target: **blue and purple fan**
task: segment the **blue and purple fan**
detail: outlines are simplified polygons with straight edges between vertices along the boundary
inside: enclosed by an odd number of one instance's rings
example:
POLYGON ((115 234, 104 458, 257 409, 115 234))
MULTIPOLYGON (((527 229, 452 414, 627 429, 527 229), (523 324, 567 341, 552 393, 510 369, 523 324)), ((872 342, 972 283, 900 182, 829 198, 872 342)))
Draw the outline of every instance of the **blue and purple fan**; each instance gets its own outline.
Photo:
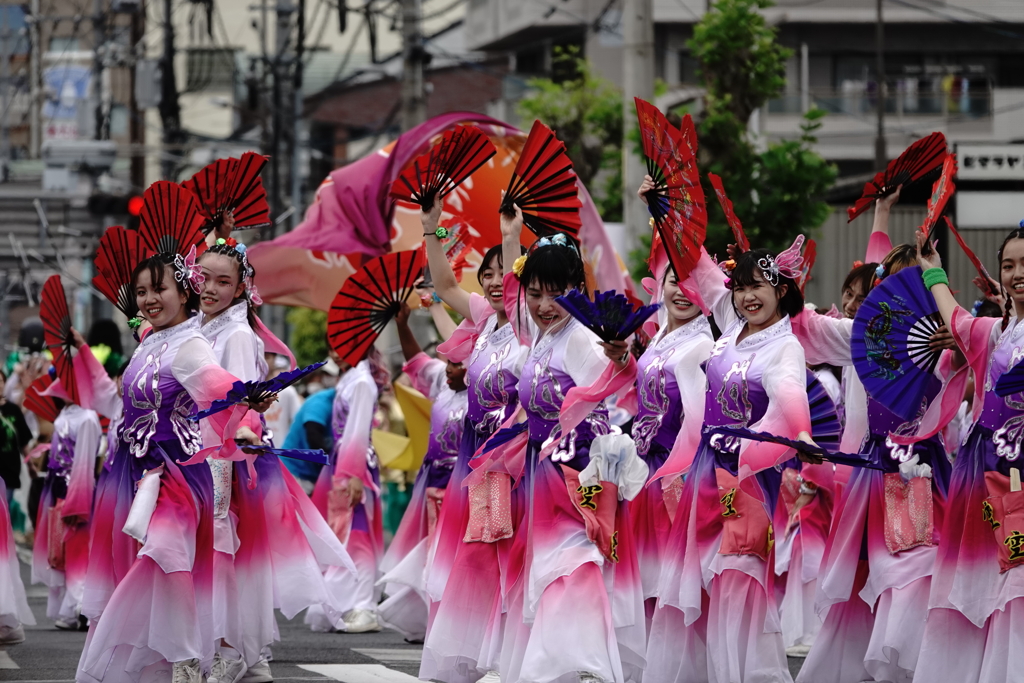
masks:
POLYGON ((997 381, 994 390, 997 396, 1003 397, 1024 391, 1024 363, 1019 362, 1002 374, 997 381))
POLYGON ((323 465, 327 465, 329 461, 328 455, 323 450, 315 449, 292 449, 276 448, 264 445, 256 446, 248 444, 239 444, 239 449, 244 453, 252 455, 253 454, 261 456, 266 455, 275 455, 279 457, 286 457, 323 465))
POLYGON ((920 267, 916 266, 889 276, 872 290, 862 304, 854 320, 852 333, 851 350, 855 368, 868 394, 903 420, 912 420, 918 415, 925 395, 933 392, 941 382, 934 374, 942 351, 929 347, 929 341, 942 325, 934 298, 923 284, 920 267))
POLYGON ((601 292, 595 292, 593 301, 580 291, 572 290, 565 295, 559 297, 555 300, 571 315, 592 331, 605 342, 625 340, 637 330, 659 308, 659 304, 635 306, 627 297, 612 290, 601 292))
POLYGON ((820 381, 815 376, 809 369, 806 373, 807 379, 807 391, 811 422, 811 436, 816 443, 827 450, 834 450, 838 449, 841 437, 842 427, 836 406, 820 381))
POLYGON ((834 452, 821 447, 815 447, 805 442, 754 430, 742 427, 720 426, 710 427, 710 432, 741 439, 779 444, 809 455, 819 457, 834 464, 875 469, 882 469, 881 465, 877 464, 866 455, 834 452))
POLYGON ((269 380, 248 382, 236 381, 225 397, 212 402, 210 407, 189 417, 190 420, 197 421, 208 417, 243 402, 258 403, 262 402, 302 379, 326 364, 326 360, 301 368, 281 373, 269 380))

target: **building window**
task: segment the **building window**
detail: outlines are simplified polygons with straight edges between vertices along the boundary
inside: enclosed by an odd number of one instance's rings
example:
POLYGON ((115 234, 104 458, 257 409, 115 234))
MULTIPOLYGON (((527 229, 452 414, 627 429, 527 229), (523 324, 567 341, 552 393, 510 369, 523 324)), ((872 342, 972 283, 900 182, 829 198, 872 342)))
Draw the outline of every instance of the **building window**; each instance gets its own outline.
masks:
POLYGON ((227 48, 191 48, 187 52, 186 75, 187 73, 186 92, 194 92, 209 89, 233 89, 236 71, 235 50, 227 48))
POLYGON ((79 50, 79 39, 76 37, 51 37, 49 43, 49 52, 54 53, 58 53, 75 52, 79 50))

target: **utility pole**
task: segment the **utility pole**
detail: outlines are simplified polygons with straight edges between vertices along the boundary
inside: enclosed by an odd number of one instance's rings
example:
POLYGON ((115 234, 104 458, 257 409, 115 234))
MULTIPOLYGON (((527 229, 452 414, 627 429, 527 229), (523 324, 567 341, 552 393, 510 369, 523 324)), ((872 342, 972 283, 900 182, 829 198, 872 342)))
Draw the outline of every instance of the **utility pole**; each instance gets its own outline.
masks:
POLYGON ((401 0, 403 51, 403 70, 401 88, 401 126, 403 133, 426 121, 426 100, 424 76, 424 68, 425 52, 421 27, 421 0, 401 0))
POLYGON ((297 25, 297 40, 295 54, 295 62, 293 76, 293 140, 291 162, 291 202, 293 210, 291 218, 291 224, 293 228, 297 227, 303 218, 301 188, 300 139, 301 135, 303 102, 302 98, 304 46, 305 38, 305 0, 298 0, 297 25))
POLYGON ((91 101, 94 118, 94 140, 104 140, 103 83, 105 51, 106 51, 105 36, 105 28, 106 18, 104 14, 102 0, 94 0, 92 21, 93 29, 93 75, 91 87, 91 101))
MULTIPOLYGON (((276 9, 277 20, 275 34, 276 50, 270 62, 272 70, 272 108, 271 155, 271 195, 270 202, 272 211, 271 216, 273 220, 283 212, 281 173, 280 168, 281 132, 284 124, 282 115, 283 101, 282 82, 283 78, 282 67, 288 46, 291 26, 291 14, 295 9, 288 0, 277 0, 276 9)), ((276 236, 277 228, 276 224, 271 228, 272 236, 276 236)))
POLYGON ((141 43, 145 29, 145 21, 146 9, 144 0, 140 4, 138 11, 131 15, 130 34, 130 62, 129 77, 130 81, 129 110, 129 140, 131 149, 130 166, 130 182, 134 189, 141 190, 146 187, 145 178, 145 158, 144 154, 145 134, 144 119, 145 113, 139 109, 136 96, 137 65, 142 52, 141 43))
POLYGON ((885 169, 887 162, 886 144, 884 122, 885 94, 884 39, 883 0, 876 0, 876 116, 875 165, 876 171, 881 171, 885 169))
POLYGON ((9 118, 10 78, 11 28, 7 6, 4 7, 2 12, 3 22, 0 32, 0 104, 3 108, 0 123, 0 160, 2 160, 2 177, 0 181, 6 182, 11 156, 10 143, 9 118))
POLYGON ((626 234, 630 236, 631 242, 636 243, 640 234, 647 231, 648 215, 636 194, 645 174, 645 169, 641 161, 633 152, 633 144, 628 135, 636 118, 634 96, 649 101, 653 99, 654 77, 654 38, 652 0, 624 0, 623 7, 624 47, 623 130, 623 218, 626 234))
POLYGON ((39 20, 40 8, 40 0, 31 0, 30 8, 32 20, 29 25, 30 41, 30 157, 37 160, 40 155, 42 133, 41 110, 41 57, 39 20))
POLYGON ((164 49, 161 66, 161 98, 159 108, 163 131, 162 135, 164 147, 161 165, 161 174, 163 178, 172 180, 177 166, 177 158, 180 153, 178 146, 181 142, 180 123, 180 110, 176 85, 175 64, 174 29, 172 21, 172 0, 164 0, 164 49))

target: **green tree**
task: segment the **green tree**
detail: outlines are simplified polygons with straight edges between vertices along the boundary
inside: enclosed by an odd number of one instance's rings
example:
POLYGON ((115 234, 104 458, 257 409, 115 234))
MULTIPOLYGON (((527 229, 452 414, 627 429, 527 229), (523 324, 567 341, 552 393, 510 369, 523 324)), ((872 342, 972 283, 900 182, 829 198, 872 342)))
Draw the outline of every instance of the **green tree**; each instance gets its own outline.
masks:
POLYGON ((709 215, 707 246, 709 253, 725 255, 725 245, 731 241, 731 233, 705 174, 711 171, 721 176, 726 190, 753 245, 776 250, 787 246, 797 233, 812 234, 828 216, 831 208, 821 199, 836 178, 837 170, 812 149, 825 112, 815 108, 805 114, 798 139, 769 144, 766 150, 758 153, 747 134, 747 122, 753 112, 781 93, 785 83, 785 63, 793 52, 777 43, 777 32, 758 11, 774 4, 769 0, 717 0, 695 29, 688 46, 700 64, 700 74, 705 88, 704 109, 697 122, 700 150, 699 164, 703 174, 709 215))
POLYGON ((319 310, 295 307, 288 311, 286 318, 291 329, 289 337, 289 346, 295 355, 298 366, 303 367, 326 359, 329 350, 326 338, 327 314, 319 310))
POLYGON ((582 184, 592 192, 596 189, 591 183, 602 169, 614 171, 595 200, 604 220, 621 220, 621 176, 622 96, 614 84, 596 75, 576 47, 555 47, 552 70, 563 78, 531 78, 527 83, 530 92, 519 102, 518 113, 529 124, 536 118, 550 127, 566 146, 567 153, 582 184))

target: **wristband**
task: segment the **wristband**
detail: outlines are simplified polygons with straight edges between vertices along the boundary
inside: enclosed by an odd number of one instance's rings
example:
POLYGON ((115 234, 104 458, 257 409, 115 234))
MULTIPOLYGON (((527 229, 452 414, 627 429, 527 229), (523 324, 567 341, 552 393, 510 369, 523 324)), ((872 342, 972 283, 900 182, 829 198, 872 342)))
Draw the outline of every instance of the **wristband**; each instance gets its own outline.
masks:
POLYGON ((431 232, 425 232, 423 236, 425 237, 430 236, 434 236, 440 239, 444 239, 449 236, 450 232, 447 228, 443 227, 438 227, 435 231, 431 232))
POLYGON ((938 284, 944 284, 948 286, 949 283, 948 278, 945 272, 942 268, 929 268, 923 272, 922 277, 925 286, 929 289, 938 284))

